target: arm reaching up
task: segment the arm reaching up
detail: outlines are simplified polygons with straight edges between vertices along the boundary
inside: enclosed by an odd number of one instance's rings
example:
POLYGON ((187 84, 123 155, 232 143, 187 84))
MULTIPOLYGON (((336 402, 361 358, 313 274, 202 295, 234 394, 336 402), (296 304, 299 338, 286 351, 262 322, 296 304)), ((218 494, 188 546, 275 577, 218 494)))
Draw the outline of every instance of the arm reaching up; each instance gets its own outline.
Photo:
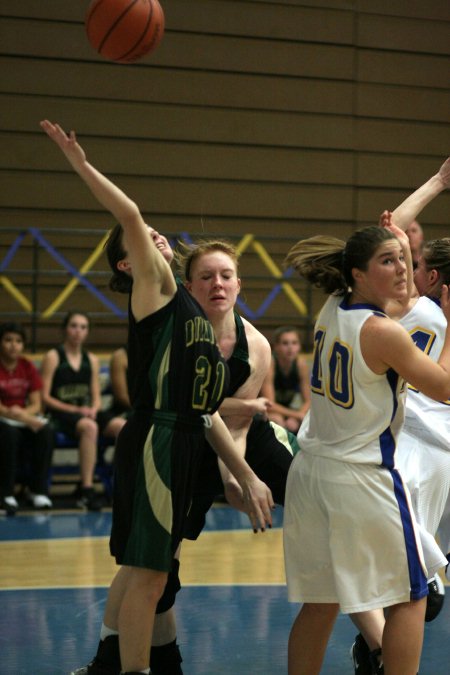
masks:
POLYGON ((405 231, 410 224, 415 220, 420 212, 439 194, 450 186, 450 156, 442 165, 437 173, 416 190, 399 205, 392 213, 392 223, 396 225, 401 229, 405 231))
POLYGON ((145 223, 137 205, 117 186, 88 162, 85 152, 78 142, 74 130, 67 135, 60 125, 44 120, 39 125, 61 150, 70 164, 102 206, 110 212, 123 228, 124 236, 124 244, 127 252, 126 259, 120 262, 133 278, 133 310, 137 319, 157 309, 175 294, 176 284, 170 266, 156 246, 161 238, 159 234, 145 223))

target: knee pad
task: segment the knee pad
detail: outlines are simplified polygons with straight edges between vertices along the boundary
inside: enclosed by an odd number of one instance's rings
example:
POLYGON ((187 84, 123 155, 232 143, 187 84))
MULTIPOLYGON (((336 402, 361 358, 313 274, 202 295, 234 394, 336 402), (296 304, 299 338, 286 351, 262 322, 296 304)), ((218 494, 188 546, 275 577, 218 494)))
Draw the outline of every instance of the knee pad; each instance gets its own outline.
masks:
POLYGON ((163 594, 158 603, 156 610, 156 614, 160 614, 165 612, 171 608, 175 603, 176 594, 181 588, 179 577, 179 567, 180 563, 177 559, 173 559, 172 568, 169 573, 166 585, 163 594))

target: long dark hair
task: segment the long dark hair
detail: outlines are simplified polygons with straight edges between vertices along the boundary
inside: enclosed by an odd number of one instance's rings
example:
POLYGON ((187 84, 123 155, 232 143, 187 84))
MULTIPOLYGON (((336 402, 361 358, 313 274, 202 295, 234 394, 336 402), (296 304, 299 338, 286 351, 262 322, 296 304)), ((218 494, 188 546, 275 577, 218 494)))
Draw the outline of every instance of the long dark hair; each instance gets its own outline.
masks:
POLYGON ((118 269, 117 266, 118 262, 126 257, 127 253, 123 244, 123 237, 124 233, 121 225, 117 224, 111 231, 105 244, 105 248, 108 260, 112 273, 109 283, 109 287, 112 291, 122 293, 130 293, 133 284, 133 280, 131 276, 125 272, 118 269))
POLYGON ((63 330, 65 330, 73 316, 78 315, 82 316, 86 319, 88 323, 88 327, 90 327, 90 319, 88 315, 88 314, 83 311, 75 310, 69 310, 71 311, 67 312, 63 319, 61 326, 63 330))

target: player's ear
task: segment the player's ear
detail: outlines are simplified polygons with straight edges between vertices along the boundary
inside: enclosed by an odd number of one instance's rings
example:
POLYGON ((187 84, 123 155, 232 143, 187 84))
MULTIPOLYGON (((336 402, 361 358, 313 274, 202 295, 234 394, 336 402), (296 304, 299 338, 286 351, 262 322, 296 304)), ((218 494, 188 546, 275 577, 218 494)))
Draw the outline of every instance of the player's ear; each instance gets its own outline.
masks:
POLYGON ((117 269, 122 272, 129 273, 131 272, 131 265, 128 259, 122 259, 117 262, 117 269))
POLYGON ((433 287, 438 283, 440 279, 440 275, 438 271, 435 269, 433 269, 428 272, 428 278, 430 286, 433 287))

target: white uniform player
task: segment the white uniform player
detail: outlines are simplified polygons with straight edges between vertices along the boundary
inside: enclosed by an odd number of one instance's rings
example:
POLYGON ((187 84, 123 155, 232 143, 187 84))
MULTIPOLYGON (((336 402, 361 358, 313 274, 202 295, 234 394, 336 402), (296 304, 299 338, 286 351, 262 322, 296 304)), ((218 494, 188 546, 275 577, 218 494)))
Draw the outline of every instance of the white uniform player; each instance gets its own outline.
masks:
POLYGON ((369 368, 361 354, 360 333, 364 322, 375 313, 383 315, 375 306, 364 304, 348 305, 342 297, 331 296, 324 305, 315 328, 315 347, 311 383, 314 402, 299 431, 299 443, 302 450, 294 460, 288 476, 284 524, 285 557, 289 600, 311 603, 338 603, 343 613, 358 612, 409 601, 427 595, 426 569, 423 563, 422 550, 408 492, 395 465, 396 440, 404 418, 405 383, 392 369, 380 376, 369 368))
MULTIPOLYGON (((450 400, 439 402, 435 401, 409 386, 406 404, 405 424, 399 438, 396 459, 397 465, 410 490, 414 509, 418 521, 428 533, 434 536, 438 529, 450 494, 450 400)), ((423 296, 418 299, 410 311, 399 322, 407 329, 417 346, 430 356, 433 360, 437 360, 442 350, 447 323, 438 303, 431 299, 423 296)), ((436 572, 428 555, 426 546, 423 541, 426 562, 430 573, 436 572)), ((441 557, 440 568, 445 562, 445 558, 441 557)))

